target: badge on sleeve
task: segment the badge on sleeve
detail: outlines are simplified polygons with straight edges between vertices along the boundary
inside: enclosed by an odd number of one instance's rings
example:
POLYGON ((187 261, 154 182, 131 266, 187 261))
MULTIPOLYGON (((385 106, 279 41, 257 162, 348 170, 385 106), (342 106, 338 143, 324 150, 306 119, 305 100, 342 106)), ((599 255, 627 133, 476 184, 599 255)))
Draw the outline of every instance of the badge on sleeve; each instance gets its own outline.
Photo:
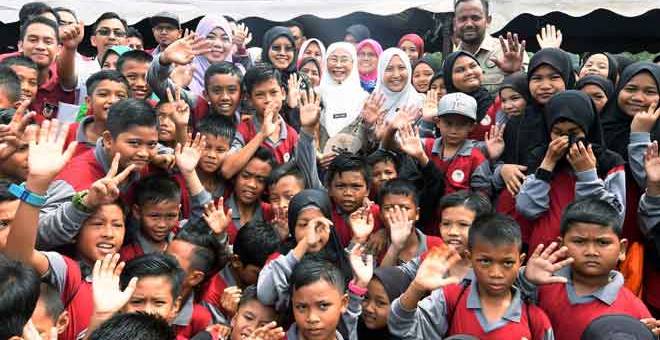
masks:
POLYGON ((463 171, 459 169, 457 169, 453 171, 451 175, 451 179, 455 182, 460 183, 465 179, 465 175, 463 171))
POLYGON ((286 152, 288 153, 284 153, 283 155, 283 159, 285 163, 289 161, 290 159, 290 153, 286 152))
POLYGON ((490 116, 486 114, 482 120, 481 120, 480 124, 483 126, 490 126, 492 121, 490 116))

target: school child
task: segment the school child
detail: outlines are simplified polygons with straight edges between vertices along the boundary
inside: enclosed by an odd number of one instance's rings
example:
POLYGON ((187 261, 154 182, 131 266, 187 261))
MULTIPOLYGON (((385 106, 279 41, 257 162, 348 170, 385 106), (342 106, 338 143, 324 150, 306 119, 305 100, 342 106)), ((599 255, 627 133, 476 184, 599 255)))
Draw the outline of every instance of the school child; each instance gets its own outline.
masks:
POLYGON ((529 91, 529 87, 526 74, 522 72, 517 72, 515 73, 504 77, 504 79, 499 89, 499 95, 502 102, 502 106, 501 110, 497 112, 496 119, 496 124, 505 124, 513 117, 522 115, 525 111, 526 105, 531 102, 529 91))
POLYGON ((32 315, 30 319, 39 334, 47 334, 53 327, 57 329, 57 334, 62 334, 65 330, 70 322, 70 318, 68 313, 65 309, 64 303, 60 300, 60 295, 57 288, 48 283, 41 283, 39 295, 39 299, 32 315))
POLYGON ((20 88, 21 90, 20 101, 28 101, 31 103, 36 99, 38 88, 39 69, 36 63, 29 58, 24 56, 15 56, 2 60, 1 65, 7 66, 16 73, 20 81, 20 88))
POLYGON ((358 339, 369 338, 390 339, 391 335, 387 326, 387 322, 390 311, 390 304, 404 292, 411 281, 399 267, 385 267, 381 266, 374 269, 374 274, 368 285, 368 291, 362 303, 362 314, 359 320, 358 327, 358 339))
POLYGON ((152 90, 147 81, 147 74, 153 58, 149 53, 141 50, 131 50, 122 54, 117 61, 116 68, 128 81, 131 90, 130 94, 131 98, 148 101, 153 107, 157 103, 151 99, 152 94, 152 90))
POLYGON ((222 197, 228 198, 229 190, 228 183, 221 175, 220 170, 225 160, 235 133, 235 126, 231 119, 225 116, 219 115, 208 115, 202 119, 197 127, 197 131, 206 139, 206 146, 202 152, 200 160, 197 167, 197 173, 205 189, 210 192, 215 203, 222 197))

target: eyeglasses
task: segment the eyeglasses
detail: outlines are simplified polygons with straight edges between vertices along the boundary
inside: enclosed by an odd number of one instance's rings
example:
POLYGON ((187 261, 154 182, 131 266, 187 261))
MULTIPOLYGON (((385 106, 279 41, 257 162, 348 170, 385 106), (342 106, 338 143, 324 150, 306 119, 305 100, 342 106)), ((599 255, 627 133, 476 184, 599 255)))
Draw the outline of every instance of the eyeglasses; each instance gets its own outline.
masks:
POLYGON ((170 25, 158 25, 153 28, 154 31, 159 32, 171 32, 178 29, 177 27, 170 25))
POLYGON ((359 59, 372 59, 376 57, 376 55, 372 53, 360 52, 362 53, 358 53, 357 55, 359 59))
POLYGON ((348 64, 352 62, 352 59, 347 57, 338 58, 336 57, 331 57, 329 58, 328 59, 328 64, 338 65, 341 64, 348 64))
POLYGON ((127 33, 124 31, 118 29, 112 30, 108 28, 101 28, 96 31, 96 35, 97 34, 101 36, 109 36, 112 34, 116 37, 121 38, 126 37, 127 33))
POLYGON ((292 52, 294 51, 294 47, 290 45, 271 45, 270 50, 274 52, 292 52))

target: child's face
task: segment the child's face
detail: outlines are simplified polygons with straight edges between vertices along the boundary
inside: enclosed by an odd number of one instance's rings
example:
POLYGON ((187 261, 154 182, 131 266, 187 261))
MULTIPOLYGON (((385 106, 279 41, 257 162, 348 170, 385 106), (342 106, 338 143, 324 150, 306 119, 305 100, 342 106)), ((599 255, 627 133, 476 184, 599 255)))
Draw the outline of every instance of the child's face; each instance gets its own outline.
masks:
POLYGON ((31 102, 33 102, 37 95, 38 87, 38 71, 32 68, 24 66, 18 65, 14 65, 9 67, 16 73, 20 80, 21 84, 21 101, 28 100, 31 102))
POLYGON ((184 273, 186 278, 184 281, 184 285, 189 285, 188 279, 194 271, 192 265, 192 260, 196 250, 196 246, 195 245, 185 241, 175 239, 170 242, 166 250, 166 254, 170 255, 176 259, 184 273))
POLYGON ((607 103, 608 99, 606 94, 603 89, 598 86, 594 84, 587 84, 580 90, 591 98, 595 105, 597 112, 600 113, 604 110, 603 109, 607 103))
POLYGON ((450 247, 457 251, 458 254, 463 255, 467 247, 467 242, 469 229, 475 218, 475 212, 463 206, 447 207, 441 212, 440 233, 443 241, 450 247))
POLYGON ((421 93, 425 93, 429 90, 430 86, 430 81, 432 78, 434 73, 432 68, 428 64, 424 63, 421 63, 414 69, 413 74, 412 83, 416 90, 421 93))
POLYGON ((552 126, 551 133, 551 141, 561 137, 566 136, 573 135, 577 138, 585 138, 585 133, 579 126, 573 122, 569 121, 559 121, 552 126))
POLYGON ((128 37, 126 40, 129 47, 134 50, 143 50, 144 48, 143 43, 141 39, 137 37, 128 37))
POLYGON ((362 318, 367 328, 373 330, 382 329, 386 327, 390 309, 390 304, 391 302, 380 280, 372 278, 368 285, 368 292, 362 303, 362 318))
POLYGON ((564 81, 559 72, 549 65, 542 65, 535 69, 529 79, 529 88, 531 96, 541 105, 545 105, 554 94, 566 90, 566 87, 564 81))
POLYGON ((381 215, 381 219, 384 223, 384 225, 388 230, 390 226, 385 217, 393 212, 395 207, 399 207, 407 216, 409 221, 416 221, 418 218, 418 208, 413 197, 405 195, 391 194, 387 194, 382 198, 381 215))
POLYGON ((252 264, 244 265, 236 255, 232 255, 232 267, 235 271, 240 281, 240 286, 244 287, 252 285, 257 284, 259 273, 262 268, 252 264))
POLYGON ((32 23, 27 28, 23 40, 19 42, 19 50, 22 51, 23 55, 31 59, 37 64, 40 69, 48 68, 54 60, 60 49, 55 32, 52 27, 42 23, 32 23))
POLYGON ((210 103, 212 110, 222 115, 232 117, 236 111, 241 99, 241 89, 240 82, 237 76, 229 74, 216 74, 209 78, 209 82, 206 84, 205 95, 210 103))
POLYGON ((351 213, 357 210, 361 206, 363 205, 364 198, 368 196, 369 191, 365 177, 361 171, 347 171, 335 174, 331 181, 330 186, 329 195, 333 202, 341 208, 344 213, 351 213))
POLYGON ((136 289, 126 305, 124 306, 123 311, 127 313, 143 312, 147 314, 159 316, 170 322, 175 318, 178 312, 180 303, 179 299, 172 295, 172 283, 168 277, 162 276, 149 276, 140 278, 137 283, 136 289))
POLYGON ((389 160, 378 162, 373 165, 371 171, 371 182, 374 192, 379 192, 383 184, 388 181, 394 179, 398 178, 398 172, 396 166, 393 162, 389 160))
POLYGON ((224 137, 207 134, 203 134, 206 139, 206 144, 205 148, 202 152, 198 166, 203 172, 210 173, 216 173, 221 167, 226 156, 226 154, 230 147, 230 141, 224 137))
POLYGON ((385 85, 390 91, 395 92, 401 92, 405 87, 409 81, 410 76, 407 68, 403 61, 400 57, 396 55, 392 57, 383 74, 383 81, 385 85))
POLYGON ((282 106, 282 103, 285 97, 283 88, 278 83, 276 79, 271 78, 255 85, 251 92, 249 100, 255 109, 258 115, 263 116, 267 106, 274 105, 275 112, 279 112, 282 106))
POLYGON ((475 125, 474 121, 464 116, 455 114, 448 114, 436 118, 436 127, 440 130, 443 141, 449 145, 460 145, 465 141, 475 125))
POLYGON ((58 334, 62 333, 68 324, 68 315, 66 311, 59 315, 55 321, 48 313, 47 308, 45 303, 41 297, 37 302, 37 304, 32 315, 30 319, 34 325, 37 331, 43 338, 47 338, 47 333, 48 335, 51 328, 56 327, 58 330, 58 334))
POLYGON ((129 59, 124 62, 121 72, 128 81, 131 89, 132 98, 142 100, 147 99, 152 95, 152 91, 147 82, 147 75, 150 64, 143 62, 129 59))
POLYGON ((333 284, 323 280, 320 280, 311 284, 296 289, 293 293, 292 298, 293 312, 296 324, 302 334, 304 339, 316 339, 321 340, 334 339, 337 326, 340 320, 341 316, 346 310, 348 302, 348 296, 339 291, 333 284))
POLYGON ((268 56, 270 61, 275 68, 279 70, 283 70, 287 69, 294 59, 295 45, 287 38, 283 36, 274 40, 269 48, 268 52, 268 56))
POLYGON ((275 184, 271 186, 269 196, 270 203, 276 208, 281 209, 282 212, 287 213, 290 200, 298 193, 305 189, 304 187, 296 177, 292 175, 287 175, 279 179, 275 184))
POLYGON ((239 307, 237 312, 231 321, 232 330, 230 340, 240 340, 249 338, 254 330, 276 320, 276 315, 275 311, 272 307, 261 304, 258 300, 254 299, 243 304, 239 307))
POLYGON ((579 77, 582 78, 588 75, 598 75, 607 78, 609 73, 609 61, 606 55, 598 53, 600 54, 594 54, 589 57, 580 71, 579 77))
POLYGON ((92 264, 97 260, 101 260, 108 254, 112 254, 117 253, 122 245, 125 234, 125 217, 123 212, 120 207, 114 204, 100 206, 84 223, 77 238, 77 253, 88 263, 92 264))
POLYGON ((300 71, 308 77, 314 87, 318 87, 320 84, 320 72, 317 66, 317 65, 312 62, 308 62, 301 67, 300 71))
POLYGON ((18 140, 19 145, 14 153, 4 161, 0 162, 0 174, 7 176, 20 182, 25 181, 28 173, 27 156, 28 158, 28 143, 22 140, 18 140))
POLYGON ((108 111, 111 106, 120 100, 128 98, 128 89, 125 84, 106 79, 99 82, 92 94, 91 94, 86 98, 88 106, 91 108, 95 120, 103 122, 107 120, 108 111))
POLYGON ((158 136, 158 131, 156 127, 139 126, 135 126, 119 134, 114 140, 108 131, 104 132, 104 143, 108 151, 108 155, 120 154, 120 158, 119 165, 122 170, 131 164, 135 164, 137 170, 139 171, 146 167, 157 152, 158 136))
POLYGON ((171 103, 166 103, 159 106, 158 110, 159 126, 158 137, 159 141, 164 142, 173 142, 176 138, 176 127, 172 118, 175 113, 175 106, 171 103))
POLYGON ((633 117, 640 112, 646 112, 652 103, 657 103, 660 98, 660 94, 658 92, 658 85, 649 72, 642 72, 631 78, 631 79, 623 88, 620 92, 618 98, 618 104, 622 111, 628 116, 633 117))
POLYGON ((144 236, 155 242, 161 242, 166 241, 171 231, 177 224, 179 220, 179 213, 180 205, 178 201, 164 201, 160 202, 145 202, 142 206, 134 205, 133 210, 134 217, 140 221, 141 230, 144 236))
POLYGON ((481 85, 483 78, 483 70, 477 61, 467 56, 461 56, 456 59, 452 69, 452 80, 455 88, 461 91, 469 93, 478 89, 481 85))
POLYGON ((103 70, 116 70, 117 59, 118 60, 119 59, 119 55, 115 53, 111 53, 109 52, 104 61, 102 67, 103 70))
POLYGON ((470 259, 477 281, 480 294, 495 297, 500 297, 508 294, 516 278, 522 260, 518 245, 514 243, 508 243, 497 245, 485 240, 477 240, 470 252, 470 259))
MULTIPOLYGON (((308 208, 300 212, 297 218, 294 232, 294 236, 297 242, 300 242, 304 238, 306 234, 307 228, 310 227, 308 224, 311 220, 316 218, 325 217, 320 209, 314 208, 308 208)), ((329 233, 320 233, 320 238, 318 242, 312 247, 308 249, 308 252, 313 253, 319 252, 324 248, 328 241, 329 237, 329 233)))
POLYGON ((577 222, 572 224, 566 233, 562 238, 564 246, 568 247, 568 255, 574 259, 572 266, 573 272, 583 277, 590 277, 607 276, 611 270, 615 269, 619 261, 624 261, 627 245, 627 240, 619 238, 610 227, 605 227, 601 225, 590 223, 577 222))
POLYGON ((240 202, 245 205, 250 205, 254 204, 259 200, 265 189, 267 179, 272 169, 270 164, 254 157, 239 173, 236 178, 235 187, 235 194, 240 202))
POLYGON ((510 88, 505 88, 500 91, 500 95, 502 102, 502 109, 505 114, 509 117, 517 116, 521 115, 524 111, 526 105, 526 101, 522 95, 516 91, 510 88))
POLYGON ((435 90, 436 90, 438 95, 437 100, 439 101, 443 96, 447 94, 446 88, 444 83, 444 79, 441 77, 434 80, 431 84, 430 89, 435 90))
POLYGON ((0 202, 0 249, 4 249, 10 229, 10 226, 15 217, 16 211, 21 201, 17 199, 11 200, 0 202))

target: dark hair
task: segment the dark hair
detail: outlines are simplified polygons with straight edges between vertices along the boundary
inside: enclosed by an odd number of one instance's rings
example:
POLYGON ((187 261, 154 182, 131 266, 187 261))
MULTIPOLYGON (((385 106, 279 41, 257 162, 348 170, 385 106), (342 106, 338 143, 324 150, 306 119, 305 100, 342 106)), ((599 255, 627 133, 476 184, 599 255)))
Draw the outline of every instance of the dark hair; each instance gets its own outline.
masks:
MULTIPOLYGON (((219 262, 224 259, 224 255, 222 246, 218 240, 212 235, 207 232, 199 232, 195 230, 186 230, 184 229, 176 235, 174 239, 188 243, 195 247, 191 261, 191 268, 205 273, 205 275, 217 269, 221 269, 224 265, 219 262)), ((205 276, 205 280, 211 278, 205 276)))
POLYGON ((7 339, 13 336, 21 336, 23 332, 23 328, 30 319, 36 306, 39 297, 40 281, 38 274, 31 268, 21 262, 10 259, 0 253, 0 326, 0 339, 7 339))
POLYGON ((276 167, 271 173, 268 180, 268 186, 274 185, 283 178, 287 176, 293 176, 304 189, 306 185, 305 178, 301 171, 299 170, 294 162, 286 162, 276 167))
POLYGON ((207 114, 199 123, 197 127, 197 131, 202 134, 207 134, 216 137, 222 137, 228 140, 230 144, 234 138, 236 131, 236 126, 234 122, 234 117, 228 117, 223 115, 217 114, 207 114))
POLYGON ((115 19, 120 21, 122 24, 125 30, 128 30, 128 26, 126 20, 120 17, 117 13, 113 12, 105 12, 96 20, 92 26, 92 35, 94 35, 100 23, 105 20, 115 19))
POLYGON ((20 79, 14 71, 8 66, 2 64, 0 67, 0 94, 5 94, 9 102, 14 103, 20 100, 21 90, 21 84, 20 79))
MULTIPOLYGON (((271 167, 271 169, 275 167, 277 163, 273 154, 269 149, 260 146, 254 153, 248 162, 254 159, 258 159, 269 164, 271 167)), ((247 162, 246 165, 247 167, 247 162)))
POLYGON ((102 81, 107 80, 123 84, 126 88, 127 91, 130 95, 130 86, 127 80, 119 71, 113 70, 103 70, 96 72, 89 77, 85 83, 87 91, 87 95, 91 97, 96 88, 102 81))
POLYGON ((120 276, 120 286, 122 290, 126 289, 127 285, 134 276, 140 279, 147 277, 166 277, 171 283, 172 287, 171 294, 175 300, 180 294, 184 278, 184 273, 176 259, 169 255, 161 253, 153 253, 140 256, 132 259, 127 262, 120 276))
POLYGON ((319 281, 325 281, 336 287, 343 294, 345 290, 345 283, 344 278, 340 270, 336 266, 329 262, 312 257, 305 256, 293 269, 290 282, 292 292, 294 292, 300 288, 310 285, 319 281))
POLYGON ((269 256, 278 250, 280 244, 280 240, 277 233, 272 226, 262 221, 253 220, 245 226, 239 229, 233 247, 234 254, 238 256, 241 262, 245 265, 253 265, 260 268, 264 266, 269 256))
POLYGON ((369 174, 371 177, 371 172, 373 167, 377 164, 383 162, 389 162, 393 163, 398 172, 400 165, 400 161, 395 153, 384 149, 378 149, 367 156, 366 161, 369 168, 369 174))
POLYGON ((485 14, 486 18, 487 17, 490 15, 489 12, 489 4, 488 0, 455 0, 454 5, 454 12, 455 14, 456 10, 460 3, 462 3, 474 1, 480 1, 484 10, 485 14))
POLYGON ((393 179, 384 183, 380 189, 377 199, 377 204, 382 205, 384 198, 388 195, 397 195, 409 197, 413 199, 415 206, 419 206, 419 201, 416 189, 413 183, 407 180, 403 179, 393 179))
POLYGON ((40 16, 32 16, 34 17, 29 17, 26 21, 21 24, 20 30, 19 41, 23 41, 27 32, 27 30, 31 25, 36 24, 42 24, 48 26, 53 29, 55 37, 56 42, 58 43, 60 42, 59 33, 59 27, 58 23, 48 18, 40 16))
POLYGON ((175 332, 165 319, 155 315, 139 312, 137 313, 120 313, 116 314, 108 320, 104 322, 95 330, 90 335, 89 340, 122 340, 129 339, 152 340, 175 340, 175 332))
POLYGON ((40 285, 40 292, 39 299, 44 305, 47 316, 55 323, 59 317, 64 311, 65 307, 60 297, 59 291, 52 284, 43 282, 40 285))
POLYGON ((143 35, 141 34, 139 30, 137 30, 134 26, 133 28, 132 26, 127 28, 127 38, 135 37, 141 39, 139 40, 144 41, 143 35))
POLYGON ((283 86, 282 77, 280 71, 274 68, 271 64, 263 63, 258 63, 252 68, 248 69, 243 79, 245 93, 246 92, 249 96, 257 85, 275 78, 279 86, 283 86))
POLYGON ((622 221, 618 211, 608 203, 598 198, 587 198, 571 202, 565 209, 560 222, 560 233, 563 237, 576 223, 587 223, 600 225, 604 228, 611 228, 614 233, 620 238, 623 232, 622 221))
POLYGON ((46 4, 42 2, 28 2, 21 7, 19 11, 19 22, 23 23, 31 18, 42 15, 47 13, 51 13, 59 21, 59 16, 53 8, 46 4))
POLYGON ((286 22, 284 26, 288 28, 295 27, 296 27, 301 31, 301 35, 305 37, 305 33, 303 25, 299 21, 293 20, 289 20, 291 21, 286 22))
POLYGON ((492 212, 493 208, 491 202, 484 195, 474 192, 466 190, 462 190, 448 194, 442 197, 438 205, 438 210, 442 211, 448 208, 457 207, 461 206, 475 212, 475 219, 492 212))
POLYGON ((125 63, 129 60, 132 60, 141 63, 146 63, 148 64, 152 62, 153 56, 147 52, 143 50, 131 50, 122 54, 118 59, 116 65, 117 70, 121 72, 125 63))
POLYGON ((12 183, 10 180, 6 179, 0 179, 0 203, 1 203, 9 201, 14 201, 19 199, 9 192, 9 187, 10 187, 12 183))
POLYGON ((360 172, 363 176, 368 187, 369 185, 369 179, 366 165, 363 157, 349 153, 344 152, 337 155, 330 165, 327 171, 326 178, 326 185, 328 188, 336 176, 341 174, 345 172, 354 171, 360 172))
POLYGON ((235 64, 225 61, 210 65, 206 71, 205 70, 204 79, 205 88, 208 92, 208 87, 210 83, 210 78, 218 74, 223 75, 229 75, 234 76, 238 78, 239 85, 242 92, 243 80, 243 75, 241 71, 235 64))
POLYGON ((119 134, 123 133, 134 127, 151 127, 157 130, 159 126, 158 119, 156 112, 149 104, 142 100, 130 99, 123 99, 117 102, 110 107, 106 124, 107 129, 113 138, 117 138, 119 134))
POLYGON ((257 289, 256 285, 251 285, 242 290, 240 299, 238 304, 238 308, 239 308, 249 302, 254 301, 259 301, 258 298, 257 293, 257 289))
POLYGON ((16 56, 10 57, 3 60, 0 64, 3 65, 10 67, 13 66, 21 66, 33 69, 37 72, 39 72, 39 70, 38 66, 33 60, 28 57, 22 55, 18 55, 16 56))
POLYGON ((152 175, 141 179, 136 185, 135 190, 135 203, 143 208, 146 204, 150 203, 154 204, 164 202, 179 202, 181 198, 181 189, 176 181, 167 175, 152 175))
POLYGON ((59 17, 59 12, 66 12, 72 15, 76 21, 77 22, 78 22, 78 18, 75 12, 69 8, 63 7, 59 6, 61 7, 57 7, 53 8, 53 11, 57 14, 58 20, 62 19, 59 17))
POLYGON ((473 249, 477 242, 486 242, 495 245, 515 244, 521 251, 522 243, 520 228, 516 221, 509 216, 498 213, 490 213, 482 216, 474 221, 470 229, 468 236, 468 249, 473 249))

